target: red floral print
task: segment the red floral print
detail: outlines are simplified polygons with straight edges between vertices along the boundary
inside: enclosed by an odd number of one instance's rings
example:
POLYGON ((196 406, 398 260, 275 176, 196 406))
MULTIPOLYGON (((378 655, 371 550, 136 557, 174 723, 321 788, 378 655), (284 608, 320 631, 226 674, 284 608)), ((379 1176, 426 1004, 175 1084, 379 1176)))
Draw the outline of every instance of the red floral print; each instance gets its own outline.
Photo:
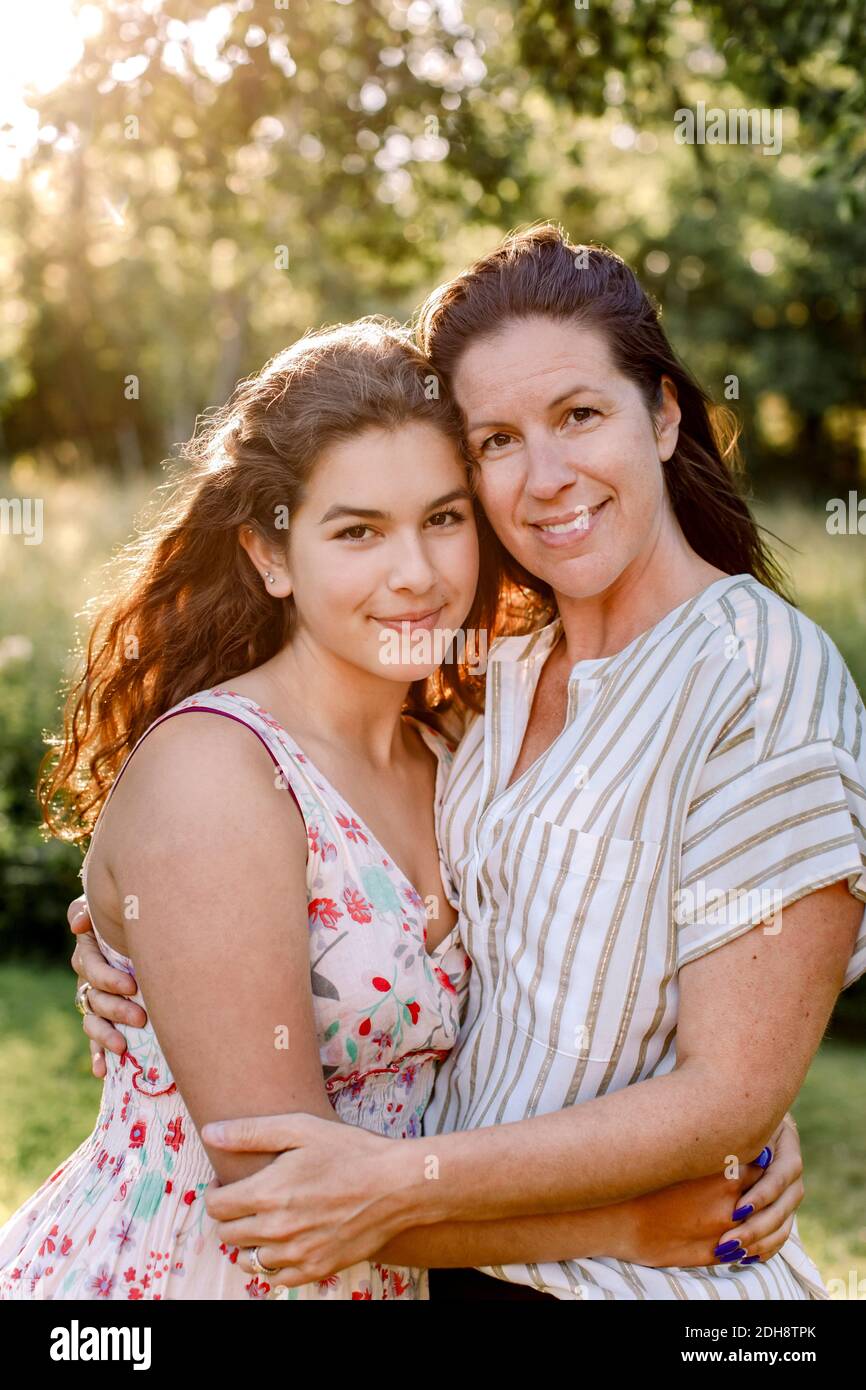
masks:
POLYGON ((329 928, 335 928, 338 919, 343 915, 333 899, 327 898, 316 898, 308 903, 308 916, 311 922, 318 922, 322 925, 329 928))
POLYGON ((164 1142, 166 1146, 170 1148, 177 1154, 186 1137, 183 1131, 182 1117, 178 1116, 171 1120, 167 1130, 164 1142))
POLYGON ((372 921, 372 912, 371 905, 354 889, 346 888, 343 892, 343 899, 350 917, 358 923, 368 923, 372 921))

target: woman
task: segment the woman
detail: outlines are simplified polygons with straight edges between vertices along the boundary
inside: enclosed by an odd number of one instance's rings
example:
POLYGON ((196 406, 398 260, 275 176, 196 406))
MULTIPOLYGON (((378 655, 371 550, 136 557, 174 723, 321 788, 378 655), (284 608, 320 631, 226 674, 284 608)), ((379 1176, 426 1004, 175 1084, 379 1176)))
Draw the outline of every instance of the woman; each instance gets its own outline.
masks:
MULTIPOLYGON (((558 230, 546 226, 514 237, 433 295, 419 317, 419 341, 461 408, 483 507, 503 548, 508 572, 550 605, 550 622, 491 649, 485 714, 470 724, 453 763, 439 817, 441 843, 460 894, 461 929, 473 966, 460 1041, 439 1071, 422 1138, 395 1145, 305 1116, 250 1118, 205 1130, 227 1152, 284 1152, 250 1181, 210 1192, 207 1203, 224 1237, 285 1268, 276 1281, 286 1288, 374 1251, 410 1263, 468 1220, 504 1222, 517 1212, 545 1214, 622 1199, 738 1162, 795 1098, 839 994, 866 966, 866 789, 863 706, 840 655, 826 635, 783 598, 747 507, 736 493, 702 393, 677 359, 632 271, 606 250, 570 247, 558 230)), ((572 1259, 564 1245, 547 1261, 464 1262, 558 1298, 818 1298, 828 1296, 794 1229, 778 1254, 763 1258, 760 1212, 722 1235, 727 1265, 655 1269, 627 1258, 572 1259)))
MULTIPOLYGON (((0 1293, 4 1298, 227 1299, 269 1296, 268 1271, 258 1259, 251 1271, 217 1235, 203 1198, 215 1170, 223 1183, 254 1174, 267 1158, 223 1154, 201 1145, 197 1131, 217 1115, 300 1110, 404 1140, 417 1135, 436 1066, 454 1044, 467 970, 447 875, 442 885, 433 820, 450 749, 422 717, 448 690, 472 689, 467 673, 417 657, 415 639, 483 623, 486 602, 471 498, 454 407, 426 392, 428 363, 395 328, 370 321, 306 337, 241 386, 188 450, 196 464, 151 530, 127 554, 132 567, 89 642, 86 669, 72 698, 60 758, 40 787, 45 816, 56 829, 79 838, 95 826, 84 874, 87 900, 106 958, 140 985, 153 1018, 126 1030, 123 1056, 111 1061, 96 1129, 0 1231, 0 1293), (410 638, 408 658, 392 648, 395 634, 410 638)), ((426 1269, 364 1258, 294 1291, 295 1297, 408 1301, 426 1296, 426 1269)), ((733 1184, 699 1182, 669 1202, 682 1221, 723 1223, 722 1204, 754 1181, 754 1173, 733 1184)), ((596 1214, 576 1213, 555 1224, 528 1222, 534 1254, 545 1255, 551 1236, 580 1252, 596 1214)), ((640 1255, 624 1219, 628 1206, 608 1223, 609 1239, 640 1255)))

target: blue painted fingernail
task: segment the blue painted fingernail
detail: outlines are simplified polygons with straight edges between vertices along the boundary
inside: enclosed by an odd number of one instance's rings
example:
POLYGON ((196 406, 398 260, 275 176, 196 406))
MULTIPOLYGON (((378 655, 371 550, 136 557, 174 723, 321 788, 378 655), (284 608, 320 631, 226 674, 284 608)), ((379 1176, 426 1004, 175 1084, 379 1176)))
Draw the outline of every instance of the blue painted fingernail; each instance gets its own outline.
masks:
POLYGON ((719 1256, 741 1248, 738 1240, 734 1239, 719 1245, 715 1249, 713 1253, 719 1256))
POLYGON ((767 1167, 772 1160, 773 1156, 770 1146, 765 1146, 753 1163, 763 1169, 767 1167))
POLYGON ((732 1217, 732 1220, 737 1221, 742 1220, 751 1215, 754 1210, 753 1205, 746 1205, 735 1210, 732 1217))
POLYGON ((761 1255, 753 1255, 751 1256, 747 1256, 742 1259, 739 1263, 746 1264, 750 1264, 761 1260, 761 1255))
POLYGON ((741 1248, 729 1254, 722 1256, 720 1259, 720 1263, 727 1263, 738 1262, 745 1254, 745 1250, 741 1248))

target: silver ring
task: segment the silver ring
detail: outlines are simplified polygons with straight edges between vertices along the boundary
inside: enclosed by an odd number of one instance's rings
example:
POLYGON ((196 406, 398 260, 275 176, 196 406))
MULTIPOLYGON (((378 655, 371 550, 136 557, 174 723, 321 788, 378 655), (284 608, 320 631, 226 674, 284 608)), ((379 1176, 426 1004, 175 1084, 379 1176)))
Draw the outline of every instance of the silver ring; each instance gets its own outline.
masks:
POLYGON ((88 995, 93 985, 88 981, 81 981, 77 987, 75 997, 75 1007, 83 1017, 94 1012, 90 1003, 88 995))
POLYGON ((260 1246, 249 1248, 249 1259, 254 1273, 262 1275, 273 1275, 280 1272, 281 1266, 273 1267, 268 1267, 261 1262, 259 1255, 260 1246))

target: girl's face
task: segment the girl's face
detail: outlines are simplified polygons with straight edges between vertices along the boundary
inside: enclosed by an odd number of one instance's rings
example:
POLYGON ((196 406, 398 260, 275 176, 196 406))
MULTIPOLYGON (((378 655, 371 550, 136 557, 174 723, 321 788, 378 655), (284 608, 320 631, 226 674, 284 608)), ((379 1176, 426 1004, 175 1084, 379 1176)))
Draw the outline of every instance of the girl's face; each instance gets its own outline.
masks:
POLYGON ((318 461, 290 524, 286 575, 297 609, 297 634, 371 674, 406 683, 427 676, 441 664, 449 633, 461 627, 473 602, 478 579, 478 540, 465 468, 454 442, 428 422, 414 421, 393 429, 372 427, 350 440, 330 445, 318 461))
POLYGON ((454 374, 454 391, 465 418, 470 449, 480 468, 478 494, 491 523, 506 548, 534 575, 548 582, 558 597, 580 599, 605 593, 624 575, 640 571, 672 516, 660 466, 674 452, 680 415, 672 382, 663 377, 664 396, 656 432, 639 388, 613 365, 605 337, 596 330, 539 317, 506 323, 494 337, 484 338, 464 351, 454 374))

